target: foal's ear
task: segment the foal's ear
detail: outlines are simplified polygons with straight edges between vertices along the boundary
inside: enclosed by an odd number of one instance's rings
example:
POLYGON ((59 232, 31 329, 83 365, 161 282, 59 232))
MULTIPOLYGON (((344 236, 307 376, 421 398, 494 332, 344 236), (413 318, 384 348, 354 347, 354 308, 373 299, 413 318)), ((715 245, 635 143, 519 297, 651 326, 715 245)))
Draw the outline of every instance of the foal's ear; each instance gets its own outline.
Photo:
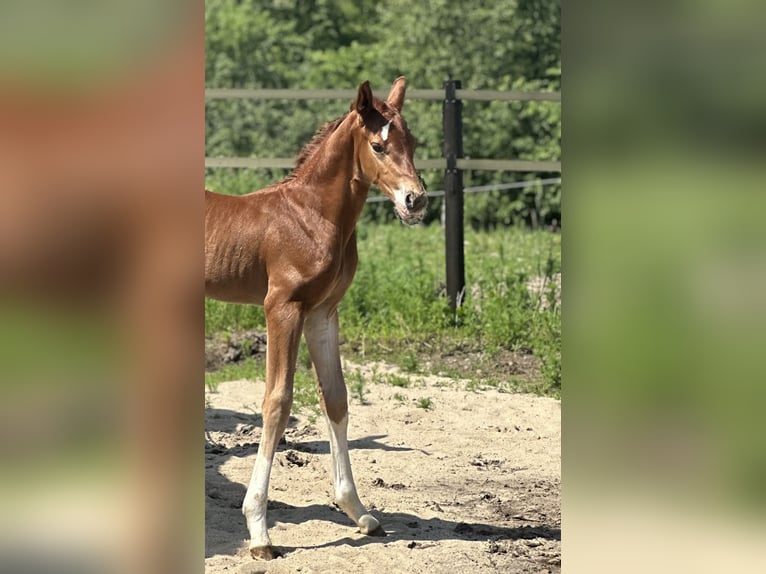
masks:
POLYGON ((403 106, 406 87, 406 78, 403 76, 399 76, 393 83, 386 102, 393 107, 399 112, 401 112, 403 106))
POLYGON ((359 85, 357 95, 350 109, 357 111, 360 115, 365 116, 370 110, 374 109, 373 104, 373 97, 369 82, 368 80, 359 85))

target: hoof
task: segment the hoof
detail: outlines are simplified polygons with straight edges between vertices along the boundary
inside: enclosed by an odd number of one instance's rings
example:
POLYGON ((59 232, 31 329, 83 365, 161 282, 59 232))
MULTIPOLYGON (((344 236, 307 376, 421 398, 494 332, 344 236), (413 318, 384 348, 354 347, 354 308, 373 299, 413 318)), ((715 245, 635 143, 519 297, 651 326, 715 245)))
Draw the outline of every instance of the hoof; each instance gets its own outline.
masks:
POLYGON ((376 535, 375 533, 379 530, 381 530, 379 521, 370 514, 366 514, 359 518, 359 523, 358 523, 361 533, 368 535, 376 535))
POLYGON ((272 546, 262 546, 260 547, 254 547, 250 548, 250 553, 253 559, 267 560, 271 560, 279 557, 282 555, 272 546))

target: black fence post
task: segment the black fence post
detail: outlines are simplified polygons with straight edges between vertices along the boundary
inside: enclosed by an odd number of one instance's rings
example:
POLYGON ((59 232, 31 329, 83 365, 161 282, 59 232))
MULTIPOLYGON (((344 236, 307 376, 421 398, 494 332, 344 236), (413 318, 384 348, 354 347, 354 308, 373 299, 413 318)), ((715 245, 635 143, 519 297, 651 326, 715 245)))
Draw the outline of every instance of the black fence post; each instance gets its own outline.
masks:
POLYGON ((457 168, 457 159, 463 157, 462 134, 462 102, 456 97, 456 90, 461 88, 461 80, 448 80, 444 82, 445 98, 443 105, 444 155, 447 164, 444 178, 445 202, 446 283, 450 306, 454 311, 463 302, 465 290, 464 249, 464 235, 463 222, 464 216, 462 171, 457 168))

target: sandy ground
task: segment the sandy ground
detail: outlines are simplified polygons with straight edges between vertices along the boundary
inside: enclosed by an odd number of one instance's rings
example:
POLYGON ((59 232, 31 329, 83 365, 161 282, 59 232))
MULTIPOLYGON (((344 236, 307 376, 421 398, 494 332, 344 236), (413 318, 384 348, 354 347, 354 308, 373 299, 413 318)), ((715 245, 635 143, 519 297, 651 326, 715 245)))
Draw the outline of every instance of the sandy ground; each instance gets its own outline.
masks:
POLYGON ((214 392, 207 391, 206 426, 206 573, 364 572, 419 573, 501 572, 506 573, 561 572, 560 454, 560 402, 554 399, 486 390, 467 391, 464 384, 444 378, 416 378, 408 389, 381 383, 366 386, 365 404, 351 401, 349 435, 352 460, 359 496, 382 524, 386 537, 364 537, 347 517, 332 506, 330 458, 324 419, 305 410, 292 416, 275 461, 269 496, 269 529, 272 542, 284 556, 268 562, 251 559, 247 550, 248 534, 240 508, 251 473, 260 434, 260 405, 265 387, 262 382, 235 381, 220 384, 214 392), (423 409, 416 401, 431 398, 431 408, 423 409))

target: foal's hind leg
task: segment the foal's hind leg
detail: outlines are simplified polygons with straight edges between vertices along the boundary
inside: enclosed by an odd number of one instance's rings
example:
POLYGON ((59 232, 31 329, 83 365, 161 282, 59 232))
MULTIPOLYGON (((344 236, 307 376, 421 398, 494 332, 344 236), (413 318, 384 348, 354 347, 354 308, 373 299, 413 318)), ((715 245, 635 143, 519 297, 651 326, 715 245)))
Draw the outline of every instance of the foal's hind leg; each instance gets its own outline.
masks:
POLYGON ((242 511, 246 518, 249 532, 251 537, 249 547, 252 557, 270 559, 275 556, 268 533, 266 515, 269 480, 274 454, 287 423, 292 403, 294 374, 302 323, 300 305, 275 303, 267 300, 265 307, 266 312, 268 341, 267 346, 266 390, 262 406, 263 429, 253 473, 243 502, 242 511))
POLYGON ((358 496, 353 478, 349 456, 347 440, 348 411, 347 404, 347 392, 342 372, 338 343, 338 319, 336 310, 318 309, 307 316, 304 328, 304 332, 318 381, 322 408, 329 427, 330 445, 333 461, 334 494, 336 503, 359 527, 362 533, 368 534, 380 528, 379 522, 363 506, 358 496))

